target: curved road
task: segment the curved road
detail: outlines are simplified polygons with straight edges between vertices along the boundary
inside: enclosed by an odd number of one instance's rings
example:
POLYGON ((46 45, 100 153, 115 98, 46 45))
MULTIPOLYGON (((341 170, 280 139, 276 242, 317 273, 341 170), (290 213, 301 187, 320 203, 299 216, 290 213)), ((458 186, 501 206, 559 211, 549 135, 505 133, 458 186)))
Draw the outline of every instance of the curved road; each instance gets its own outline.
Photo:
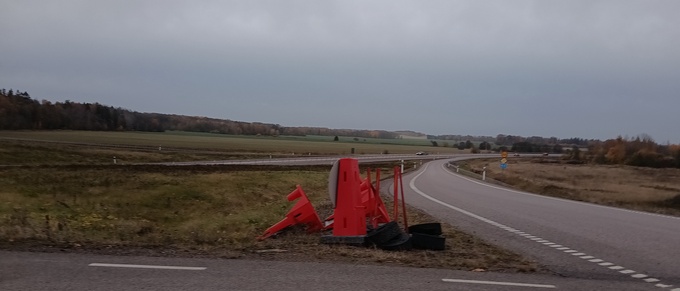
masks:
POLYGON ((633 286, 643 282, 653 289, 679 291, 680 287, 680 218, 633 211, 537 195, 503 188, 487 184, 458 175, 447 168, 447 163, 453 160, 437 160, 429 163, 419 170, 404 177, 404 184, 407 203, 421 209, 446 222, 479 236, 493 243, 498 244, 534 259, 563 277, 584 279, 630 281, 633 286))

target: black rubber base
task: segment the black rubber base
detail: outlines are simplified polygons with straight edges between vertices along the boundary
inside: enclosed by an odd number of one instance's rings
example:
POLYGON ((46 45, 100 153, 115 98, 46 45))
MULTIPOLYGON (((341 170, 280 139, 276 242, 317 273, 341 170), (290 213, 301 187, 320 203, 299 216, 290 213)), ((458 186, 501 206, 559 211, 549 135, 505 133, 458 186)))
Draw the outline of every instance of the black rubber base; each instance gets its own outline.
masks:
POLYGON ((422 224, 418 224, 409 226, 408 229, 409 233, 417 233, 433 235, 441 235, 442 233, 442 228, 440 223, 424 223, 422 224))
POLYGON ((413 249, 412 248, 412 243, 411 236, 407 234, 402 232, 399 236, 391 240, 384 244, 378 245, 378 247, 384 250, 396 251, 407 250, 413 249))
POLYGON ((437 250, 445 250, 445 238, 441 236, 437 235, 432 235, 420 233, 412 233, 412 243, 413 247, 418 249, 437 250))
POLYGON ((366 242, 370 244, 378 245, 379 246, 386 243, 391 240, 399 236, 402 232, 399 226, 396 221, 391 221, 380 226, 368 232, 366 236, 366 242))
POLYGON ((367 242, 366 241, 364 236, 341 236, 323 235, 325 236, 321 236, 321 243, 328 244, 338 244, 355 245, 359 246, 363 245, 367 242))

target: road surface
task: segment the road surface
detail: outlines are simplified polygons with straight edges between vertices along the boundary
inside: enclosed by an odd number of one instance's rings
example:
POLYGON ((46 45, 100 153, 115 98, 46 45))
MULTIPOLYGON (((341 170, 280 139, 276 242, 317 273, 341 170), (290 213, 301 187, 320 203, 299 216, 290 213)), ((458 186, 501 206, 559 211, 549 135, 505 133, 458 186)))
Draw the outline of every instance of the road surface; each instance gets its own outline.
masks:
MULTIPOLYGON (((646 290, 642 289, 628 289, 632 286, 626 282, 601 280, 595 281, 564 278, 541 274, 521 274, 481 273, 434 269, 327 263, 287 262, 252 260, 171 258, 93 255, 69 253, 36 253, 0 251, 0 290, 62 291, 87 290, 235 290, 394 290, 549 290, 646 290), (588 289, 581 288, 588 285, 588 289)), ((638 283, 637 287, 645 286, 638 283)))
POLYGON ((568 278, 603 280, 615 280, 633 283, 642 282, 657 290, 680 291, 680 218, 633 211, 537 195, 503 188, 487 184, 455 174, 455 170, 447 167, 448 160, 437 160, 429 163, 418 171, 405 175, 404 180, 406 199, 408 203, 429 213, 444 222, 455 225, 488 241, 520 253, 539 262, 558 274, 568 278))

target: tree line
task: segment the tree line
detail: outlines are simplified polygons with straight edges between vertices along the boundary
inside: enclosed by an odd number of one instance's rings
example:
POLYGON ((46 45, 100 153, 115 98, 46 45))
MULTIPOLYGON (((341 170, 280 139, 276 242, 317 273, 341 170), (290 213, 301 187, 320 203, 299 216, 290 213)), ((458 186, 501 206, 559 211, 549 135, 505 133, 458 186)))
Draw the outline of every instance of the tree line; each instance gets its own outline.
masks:
POLYGON ((285 127, 278 124, 273 124, 254 122, 243 122, 224 119, 153 113, 143 113, 96 103, 82 103, 69 101, 53 103, 45 100, 39 101, 32 99, 28 92, 0 89, 0 130, 82 130, 105 131, 148 131, 152 132, 177 131, 203 132, 242 135, 293 135, 297 136, 312 135, 332 136, 336 135, 369 138, 397 138, 398 134, 389 131, 373 130, 334 129, 318 127, 285 127))
MULTIPOLYGON (((83 130, 106 131, 184 131, 244 135, 292 135, 297 136, 312 135, 335 136, 350 136, 368 138, 383 138, 390 139, 399 138, 399 133, 380 130, 333 129, 317 127, 287 127, 276 124, 234 121, 225 119, 153 113, 143 113, 97 103, 61 102, 39 101, 32 99, 28 92, 0 89, 0 130, 83 130)), ((499 134, 493 142, 490 137, 484 138, 478 150, 492 149, 491 142, 496 143, 498 149, 519 152, 540 152, 561 153, 565 147, 565 158, 575 161, 602 164, 618 164, 648 167, 680 167, 680 145, 659 145, 646 135, 630 138, 619 137, 603 141, 577 138, 564 139, 536 137, 525 137, 499 134)), ((439 137, 461 141, 451 145, 460 149, 475 149, 471 141, 472 136, 449 135, 439 137)), ((440 146, 434 139, 431 144, 436 147, 440 146)), ((448 147, 450 143, 444 142, 443 146, 448 147)))
POLYGON ((611 139, 604 141, 592 142, 588 147, 588 151, 583 156, 586 161, 601 164, 618 164, 634 166, 661 168, 675 167, 680 168, 680 145, 669 144, 663 145, 658 144, 649 136, 644 135, 633 138, 624 138, 620 136, 615 139, 611 139))

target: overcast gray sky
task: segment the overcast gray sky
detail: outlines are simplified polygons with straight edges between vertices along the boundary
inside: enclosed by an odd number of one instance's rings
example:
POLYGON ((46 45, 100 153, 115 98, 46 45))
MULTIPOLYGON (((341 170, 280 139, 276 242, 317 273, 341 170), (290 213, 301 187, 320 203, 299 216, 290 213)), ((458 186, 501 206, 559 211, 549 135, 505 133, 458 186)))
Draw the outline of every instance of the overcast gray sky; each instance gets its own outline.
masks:
POLYGON ((67 1, 0 0, 0 88, 26 90, 37 100, 92 102, 139 111, 201 116, 295 126, 361 129, 412 130, 430 134, 512 135, 596 138, 601 139, 648 134, 659 143, 680 143, 680 1, 629 0, 597 1, 392 1, 141 1, 137 0, 67 1))

